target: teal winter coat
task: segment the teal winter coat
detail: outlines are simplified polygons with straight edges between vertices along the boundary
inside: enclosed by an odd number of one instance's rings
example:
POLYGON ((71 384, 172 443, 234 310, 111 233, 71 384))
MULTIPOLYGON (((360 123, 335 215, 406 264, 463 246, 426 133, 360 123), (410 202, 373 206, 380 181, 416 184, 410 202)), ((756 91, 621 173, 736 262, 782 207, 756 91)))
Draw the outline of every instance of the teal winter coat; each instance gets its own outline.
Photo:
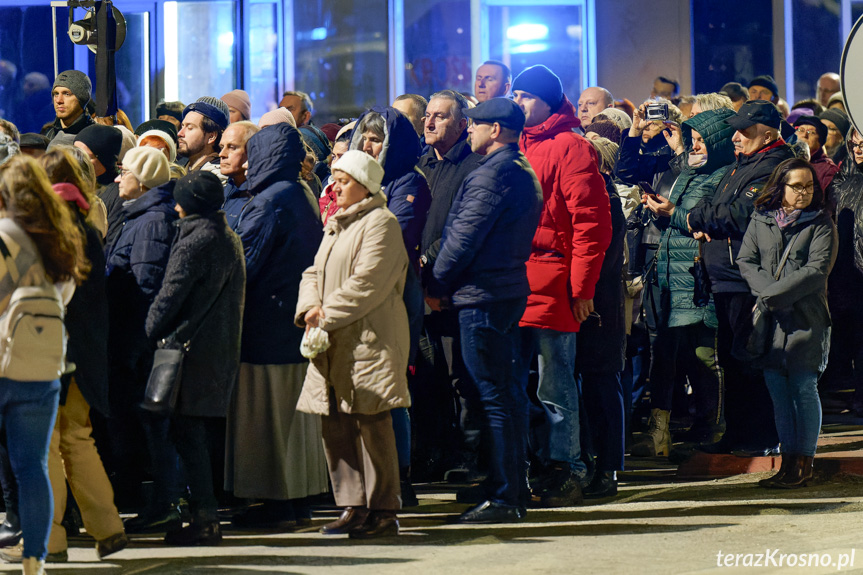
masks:
POLYGON ((683 123, 682 128, 686 150, 691 150, 692 130, 698 132, 705 141, 708 159, 706 164, 696 169, 686 165, 687 154, 683 154, 672 161, 682 162, 684 166, 671 191, 669 199, 676 209, 670 218, 658 218, 657 225, 663 230, 657 255, 657 272, 659 285, 665 301, 671 301, 667 327, 677 327, 701 323, 713 328, 718 327, 713 300, 705 307, 696 307, 693 302, 694 280, 690 270, 698 253, 698 243, 688 231, 686 221, 689 210, 703 198, 712 196, 734 159, 733 144, 731 140, 734 130, 724 121, 735 113, 731 109, 717 109, 703 112, 683 123))

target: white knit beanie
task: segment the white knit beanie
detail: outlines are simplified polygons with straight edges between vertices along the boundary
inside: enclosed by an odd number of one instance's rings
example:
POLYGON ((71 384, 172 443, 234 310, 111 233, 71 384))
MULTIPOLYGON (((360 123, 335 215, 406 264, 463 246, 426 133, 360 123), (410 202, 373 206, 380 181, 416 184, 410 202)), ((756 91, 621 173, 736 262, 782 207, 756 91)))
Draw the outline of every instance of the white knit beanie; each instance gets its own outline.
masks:
POLYGON ((132 173, 142 186, 151 189, 167 183, 170 178, 169 162, 162 151, 155 148, 145 146, 133 148, 127 152, 122 165, 123 169, 128 170, 132 173))
POLYGON ((137 145, 140 146, 143 139, 150 136, 157 137, 167 145, 169 153, 169 162, 172 163, 176 161, 176 146, 168 133, 163 131, 153 129, 155 130, 148 130, 140 135, 137 140, 137 145))
POLYGON ((373 194, 381 192, 381 183, 384 176, 384 169, 373 157, 366 153, 359 150, 351 150, 342 155, 332 166, 333 171, 338 170, 346 173, 352 177, 359 183, 373 194))
POLYGON ((120 125, 114 125, 113 127, 121 132, 122 136, 121 147, 117 162, 122 165, 123 159, 128 151, 136 146, 136 138, 133 132, 124 126, 120 125))

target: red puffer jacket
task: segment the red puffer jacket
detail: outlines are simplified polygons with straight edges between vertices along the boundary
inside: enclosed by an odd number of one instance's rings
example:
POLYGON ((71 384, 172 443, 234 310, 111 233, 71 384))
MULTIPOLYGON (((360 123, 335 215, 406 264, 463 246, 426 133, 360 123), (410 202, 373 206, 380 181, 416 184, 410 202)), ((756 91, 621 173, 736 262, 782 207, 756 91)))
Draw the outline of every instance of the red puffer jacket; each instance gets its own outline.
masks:
POLYGON ((596 152, 588 141, 572 132, 580 123, 569 100, 565 98, 560 110, 550 116, 544 123, 524 129, 519 145, 536 173, 542 188, 544 203, 538 227, 533 239, 531 255, 527 263, 527 273, 531 291, 520 325, 576 333, 580 326, 572 313, 571 300, 575 298, 592 299, 606 249, 610 244, 612 233, 609 198, 603 178, 599 172, 596 152))

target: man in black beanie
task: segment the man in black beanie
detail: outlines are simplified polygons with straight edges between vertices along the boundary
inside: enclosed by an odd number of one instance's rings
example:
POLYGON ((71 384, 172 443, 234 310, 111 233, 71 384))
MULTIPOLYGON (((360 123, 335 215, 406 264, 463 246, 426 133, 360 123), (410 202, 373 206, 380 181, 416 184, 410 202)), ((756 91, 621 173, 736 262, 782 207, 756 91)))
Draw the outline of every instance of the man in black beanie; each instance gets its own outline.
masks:
POLYGON ((526 68, 514 81, 512 87, 514 101, 526 115, 525 127, 519 142, 521 149, 536 174, 546 198, 526 268, 531 291, 520 325, 522 340, 522 361, 525 366, 538 353, 541 369, 537 396, 546 415, 542 428, 543 441, 531 445, 536 455, 547 467, 540 472, 540 504, 545 507, 573 506, 582 503, 582 484, 586 484, 587 468, 581 457, 579 389, 574 376, 576 368, 576 333, 594 312, 593 299, 604 256, 612 237, 610 202, 591 144, 572 130, 580 125, 572 104, 564 94, 560 79, 544 65, 526 68))
POLYGON ((764 100, 777 104, 780 98, 778 86, 772 76, 768 75, 756 76, 751 80, 748 87, 750 100, 764 100))
POLYGON ((75 138, 74 145, 86 153, 90 158, 96 174, 98 187, 97 194, 104 203, 108 213, 108 232, 106 238, 106 247, 111 245, 114 239, 121 229, 123 217, 122 201, 119 196, 119 185, 115 181, 118 174, 118 168, 117 163, 122 143, 122 133, 117 128, 94 123, 81 131, 75 138))
POLYGON ((92 87, 90 80, 84 73, 74 70, 68 70, 59 74, 56 78, 52 90, 52 97, 56 118, 52 127, 46 135, 51 140, 60 133, 78 134, 85 128, 94 123, 91 117, 86 113, 85 108, 90 99, 90 94, 92 87))

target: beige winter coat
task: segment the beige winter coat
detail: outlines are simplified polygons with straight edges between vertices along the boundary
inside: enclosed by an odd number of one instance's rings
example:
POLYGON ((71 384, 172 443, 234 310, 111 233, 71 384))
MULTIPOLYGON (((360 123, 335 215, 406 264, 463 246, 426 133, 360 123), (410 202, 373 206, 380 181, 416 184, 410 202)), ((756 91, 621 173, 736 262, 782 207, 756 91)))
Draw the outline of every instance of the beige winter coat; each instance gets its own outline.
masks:
POLYGON ((403 296, 408 260, 397 219, 387 208, 383 194, 377 193, 330 217, 324 229, 324 238, 316 255, 314 265, 305 271, 301 281, 295 319, 297 326, 304 327, 305 312, 318 305, 322 306, 324 316, 319 326, 328 333, 331 346, 311 361, 297 406, 301 412, 329 415, 328 390, 333 389, 338 411, 346 413, 372 414, 410 405, 406 375, 409 346, 409 327, 403 296))

